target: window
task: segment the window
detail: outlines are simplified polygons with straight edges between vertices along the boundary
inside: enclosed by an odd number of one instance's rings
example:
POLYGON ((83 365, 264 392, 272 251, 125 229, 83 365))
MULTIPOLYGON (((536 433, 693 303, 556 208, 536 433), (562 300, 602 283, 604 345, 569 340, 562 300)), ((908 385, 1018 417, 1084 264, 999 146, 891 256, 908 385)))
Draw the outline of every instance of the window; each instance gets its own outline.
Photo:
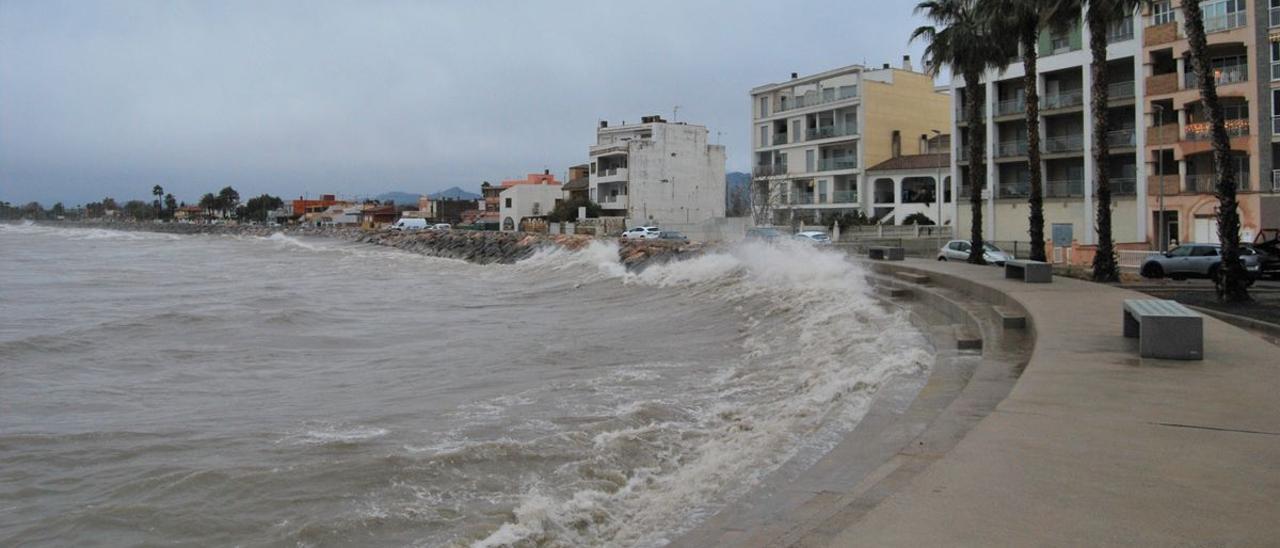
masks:
POLYGON ((802 130, 802 120, 793 120, 792 125, 792 142, 799 142, 801 136, 802 130))
POLYGON ((1212 247, 1208 246, 1196 246, 1192 252, 1191 256, 1202 257, 1208 257, 1217 256, 1218 252, 1217 248, 1212 247))
POLYGON ((541 214, 541 210, 540 203, 535 201, 532 205, 532 215, 539 215, 541 214))
POLYGON ((1280 80, 1280 42, 1271 42, 1270 46, 1271 74, 1271 80, 1273 81, 1280 80))
POLYGON ((1246 19, 1244 0, 1224 0, 1220 1, 1202 4, 1204 29, 1206 33, 1221 31, 1244 26, 1246 19))
POLYGON ((1170 0, 1163 0, 1152 3, 1152 25, 1160 25, 1174 22, 1175 18, 1174 12, 1172 8, 1170 0))
POLYGON ((590 173, 596 173, 596 167, 597 167, 595 162, 590 163, 590 173))
POLYGON ((805 151, 806 157, 806 172, 815 172, 815 150, 810 149, 805 151))
POLYGON ((1280 26, 1280 0, 1270 0, 1269 13, 1269 22, 1271 27, 1275 27, 1280 26))
POLYGON ((765 117, 769 116, 769 102, 768 97, 761 97, 759 100, 759 117, 765 117))
POLYGON ((510 208, 512 207, 512 199, 508 197, 509 198, 505 198, 505 206, 503 207, 510 208))
POLYGON ((1066 25, 1058 25, 1051 29, 1050 35, 1051 53, 1059 53, 1064 52, 1070 49, 1070 35, 1071 27, 1066 25))
POLYGON ((1190 255, 1193 248, 1193 246, 1179 246, 1170 251, 1169 255, 1173 257, 1185 257, 1190 255))
POLYGON ((761 126, 759 129, 759 146, 763 147, 765 146, 769 146, 768 131, 768 126, 761 126))

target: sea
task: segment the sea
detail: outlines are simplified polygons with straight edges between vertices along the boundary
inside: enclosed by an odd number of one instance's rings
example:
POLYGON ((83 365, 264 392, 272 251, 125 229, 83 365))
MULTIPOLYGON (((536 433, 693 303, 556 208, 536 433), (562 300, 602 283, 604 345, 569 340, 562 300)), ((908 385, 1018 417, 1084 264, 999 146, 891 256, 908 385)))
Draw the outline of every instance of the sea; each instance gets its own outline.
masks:
POLYGON ((880 387, 898 375, 917 375, 933 361, 930 345, 905 312, 875 300, 860 268, 839 253, 800 244, 744 244, 631 273, 619 263, 616 244, 595 241, 580 251, 548 249, 513 265, 480 265, 326 238, 167 234, 25 223, 0 225, 0 546, 663 546, 729 504, 750 496, 769 474, 802 473, 858 425, 880 387))

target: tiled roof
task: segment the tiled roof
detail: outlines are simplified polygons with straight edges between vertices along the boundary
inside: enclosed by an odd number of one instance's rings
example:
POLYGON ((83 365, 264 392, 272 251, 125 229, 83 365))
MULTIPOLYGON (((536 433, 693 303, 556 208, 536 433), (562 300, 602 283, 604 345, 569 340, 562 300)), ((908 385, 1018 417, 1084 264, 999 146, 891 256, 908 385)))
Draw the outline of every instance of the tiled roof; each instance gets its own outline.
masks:
POLYGON ((585 177, 579 177, 581 178, 574 179, 562 186, 562 190, 567 191, 578 191, 587 190, 589 187, 589 179, 585 177))
POLYGON ((940 167, 944 169, 950 169, 950 153, 935 153, 929 154, 905 155, 887 160, 868 169, 870 171, 911 170, 936 169, 940 167))

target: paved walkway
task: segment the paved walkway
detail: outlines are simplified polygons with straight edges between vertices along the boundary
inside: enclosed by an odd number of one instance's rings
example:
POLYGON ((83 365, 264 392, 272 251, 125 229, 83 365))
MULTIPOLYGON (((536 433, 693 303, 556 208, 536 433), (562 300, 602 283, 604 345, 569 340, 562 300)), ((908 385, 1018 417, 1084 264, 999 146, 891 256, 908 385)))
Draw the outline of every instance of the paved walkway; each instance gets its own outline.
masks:
POLYGON ((999 268, 909 259, 903 266, 971 279, 1012 296, 1027 308, 1038 335, 1031 361, 1008 397, 951 450, 939 456, 908 484, 851 522, 840 522, 838 514, 799 541, 799 545, 868 546, 916 546, 1277 545, 1280 541, 1280 351, 1246 332, 1212 318, 1205 318, 1205 360, 1196 363, 1138 359, 1135 340, 1121 337, 1121 300, 1146 296, 1131 291, 1059 277, 1051 284, 1030 285, 1005 280, 999 268))

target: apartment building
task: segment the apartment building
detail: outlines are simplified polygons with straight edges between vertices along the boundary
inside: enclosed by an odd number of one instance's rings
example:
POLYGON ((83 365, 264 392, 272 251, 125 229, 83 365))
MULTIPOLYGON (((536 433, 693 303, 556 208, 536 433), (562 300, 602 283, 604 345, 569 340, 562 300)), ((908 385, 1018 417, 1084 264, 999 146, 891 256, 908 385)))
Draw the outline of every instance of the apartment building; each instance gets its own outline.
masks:
POLYGON ((624 216, 632 226, 643 224, 695 224, 725 217, 725 148, 708 143, 708 128, 679 122, 668 122, 658 116, 645 116, 639 124, 626 124, 610 127, 605 120, 597 128, 597 143, 589 148, 588 194, 591 200, 602 206, 605 216, 624 216))
MULTIPOLYGON (((529 223, 541 224, 542 220, 563 198, 562 184, 547 169, 542 173, 528 174, 525 179, 502 180, 498 197, 499 217, 501 221, 500 230, 505 231, 524 231, 530 229, 529 223)), ((482 191, 490 187, 482 186, 482 191)))
MULTIPOLYGON (((947 91, 937 89, 930 75, 911 70, 909 58, 905 57, 902 67, 873 69, 853 65, 802 77, 794 73, 788 81, 763 85, 752 89, 754 180, 768 184, 772 223, 820 222, 823 217, 859 211, 876 218, 902 220, 892 205, 876 202, 868 185, 861 184, 865 168, 904 154, 902 142, 914 143, 917 137, 946 133, 950 126, 947 91)), ((935 195, 942 195, 939 176, 930 176, 935 195)))
MULTIPOLYGON (((1148 67, 1143 105, 1149 118, 1145 155, 1151 168, 1146 214, 1154 231, 1148 239, 1158 238, 1161 225, 1170 242, 1218 242, 1215 214, 1218 202, 1213 193, 1216 182, 1210 130, 1200 99, 1182 16, 1181 3, 1165 0, 1143 6, 1143 58, 1148 67)), ((1211 66, 1224 112, 1238 174, 1242 240, 1251 242, 1260 229, 1280 226, 1280 172, 1273 171, 1277 163, 1280 96, 1280 0, 1215 0, 1201 2, 1211 66)))
MULTIPOLYGON (((1058 247, 1096 243, 1094 205, 1095 174, 1092 159, 1091 57, 1087 45, 1090 30, 1080 16, 1070 25, 1044 29, 1040 34, 1037 90, 1040 100, 1041 167, 1046 235, 1058 247)), ((989 71, 976 91, 965 88, 962 78, 953 79, 954 145, 953 162, 956 217, 959 234, 968 237, 971 224, 968 145, 971 132, 963 115, 964 102, 971 92, 980 95, 985 131, 985 178, 981 189, 985 238, 1000 241, 1027 241, 1029 209, 1028 141, 1025 120, 1024 70, 1021 63, 1014 63, 1004 72, 989 71)), ((1140 213, 1145 208, 1146 166, 1142 155, 1146 142, 1143 102, 1146 67, 1142 54, 1142 28, 1130 17, 1108 27, 1108 115, 1111 129, 1107 137, 1110 153, 1106 166, 1111 184, 1113 204, 1113 237, 1116 242, 1143 242, 1147 234, 1146 216, 1140 213)))

